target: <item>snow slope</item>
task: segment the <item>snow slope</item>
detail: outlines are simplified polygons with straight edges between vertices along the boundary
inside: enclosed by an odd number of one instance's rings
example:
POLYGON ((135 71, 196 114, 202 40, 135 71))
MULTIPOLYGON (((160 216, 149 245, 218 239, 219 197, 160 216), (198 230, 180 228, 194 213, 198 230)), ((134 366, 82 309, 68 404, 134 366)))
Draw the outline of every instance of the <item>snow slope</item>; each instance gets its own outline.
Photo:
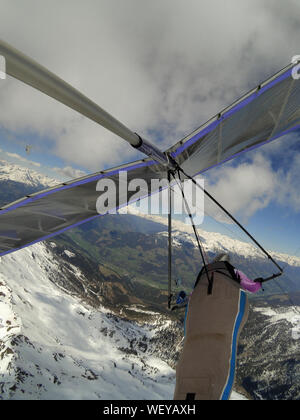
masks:
MULTIPOLYGON (((156 320, 152 325, 138 325, 116 317, 104 308, 96 310, 80 302, 55 286, 49 279, 49 274, 61 275, 58 265, 51 253, 44 244, 39 244, 1 259, 0 266, 0 399, 167 399, 171 399, 174 387, 174 372, 167 364, 151 354, 145 354, 142 345, 140 351, 130 349, 130 341, 140 342, 154 335, 157 328, 163 328, 162 321, 156 320)), ((74 275, 80 276, 78 269, 74 266, 74 275)))
POLYGON ((274 308, 267 307, 269 308, 255 308, 253 309, 257 312, 263 313, 261 314, 268 316, 270 320, 270 323, 274 325, 282 320, 286 320, 287 321, 291 324, 292 328, 291 329, 291 333, 292 339, 296 340, 300 340, 300 312, 297 312, 297 308, 291 307, 290 310, 286 310, 282 312, 272 309, 274 308))
MULTIPOLYGON (((55 256, 45 244, 38 244, 0 259, 0 399, 101 399, 112 400, 116 399, 133 400, 172 400, 175 383, 175 371, 158 357, 159 353, 150 341, 159 333, 170 328, 170 321, 159 314, 151 312, 147 323, 132 322, 118 317, 103 307, 95 309, 83 303, 55 285, 51 280, 55 276, 63 275, 55 256)), ((83 275, 78 268, 69 264, 70 271, 80 279, 83 275)), ((246 399, 235 392, 231 395, 233 400, 246 399)))

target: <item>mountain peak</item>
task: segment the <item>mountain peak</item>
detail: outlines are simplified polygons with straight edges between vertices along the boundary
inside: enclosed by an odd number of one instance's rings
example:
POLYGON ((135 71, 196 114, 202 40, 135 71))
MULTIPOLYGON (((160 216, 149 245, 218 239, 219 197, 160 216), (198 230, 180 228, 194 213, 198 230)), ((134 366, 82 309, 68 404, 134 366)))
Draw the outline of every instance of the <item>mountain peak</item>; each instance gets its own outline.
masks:
POLYGON ((43 187, 52 187, 58 184, 59 181, 52 178, 46 176, 35 170, 26 168, 6 161, 4 160, 0 160, 0 181, 8 181, 8 180, 22 183, 34 188, 43 187))

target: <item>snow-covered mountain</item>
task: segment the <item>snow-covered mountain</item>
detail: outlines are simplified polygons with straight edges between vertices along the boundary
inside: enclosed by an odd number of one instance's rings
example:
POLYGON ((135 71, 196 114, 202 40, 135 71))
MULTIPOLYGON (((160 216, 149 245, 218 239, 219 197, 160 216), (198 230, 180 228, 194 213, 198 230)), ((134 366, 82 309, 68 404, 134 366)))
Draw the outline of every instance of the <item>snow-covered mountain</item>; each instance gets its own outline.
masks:
MULTIPOLYGON (((201 237, 204 249, 207 252, 213 252, 218 253, 223 251, 239 255, 245 258, 264 258, 264 254, 256 247, 251 243, 246 242, 215 232, 208 232, 198 227, 198 231, 201 237)), ((193 243, 196 248, 198 246, 194 236, 192 225, 176 220, 172 220, 172 233, 174 246, 179 245, 184 241, 193 243)), ((120 214, 125 213, 135 215, 160 224, 167 226, 168 222, 166 217, 148 214, 141 212, 131 205, 126 208, 119 211, 120 214)), ((270 255, 276 259, 294 267, 300 267, 300 257, 299 257, 277 252, 269 251, 270 255)))
MULTIPOLYGON (((85 289, 89 283, 80 269, 76 266, 74 254, 66 249, 64 253, 65 260, 59 259, 53 252, 53 244, 37 244, 31 247, 1 258, 0 271, 0 399, 148 399, 172 400, 175 382, 174 353, 178 356, 182 347, 183 328, 181 324, 165 315, 144 309, 141 305, 131 305, 131 313, 139 315, 136 319, 122 317, 122 310, 117 314, 103 306, 93 307, 58 284, 67 284, 75 278, 85 289)), ((238 378, 237 389, 241 392, 248 391, 248 397, 265 398, 275 396, 299 396, 299 383, 297 386, 297 345, 299 338, 299 319, 293 308, 279 309, 256 308, 252 314, 241 339, 242 346, 238 363, 238 378), (292 388, 285 384, 288 376, 294 381, 292 388), (273 340, 272 335, 275 331, 278 338, 273 340), (270 388, 265 389, 271 377, 270 388), (258 342, 261 352, 257 352, 258 342)), ((231 399, 243 399, 236 391, 231 399)))
POLYGON ((0 182, 5 181, 12 181, 25 184, 25 185, 33 188, 37 188, 42 187, 40 188, 52 187, 58 184, 60 182, 52 178, 46 176, 42 174, 37 171, 20 166, 11 163, 4 160, 0 160, 0 182))
POLYGON ((300 364, 299 352, 300 324, 300 308, 293 306, 284 306, 279 304, 274 307, 256 306, 252 305, 248 321, 240 337, 237 374, 237 382, 251 395, 253 399, 266 400, 300 400, 300 374, 299 370, 300 364))
MULTIPOLYGON (((146 321, 140 323, 134 322, 118 317, 103 307, 93 308, 54 285, 55 278, 65 275, 50 248, 43 244, 38 244, 1 259, 0 278, 0 399, 171 399, 174 387, 174 370, 158 356, 156 341, 157 337, 170 328, 170 321, 155 313, 145 314, 146 321)), ((74 276, 80 281, 83 275, 75 265, 67 264, 69 275, 74 276)), ((135 308, 137 312, 143 309, 135 308)))

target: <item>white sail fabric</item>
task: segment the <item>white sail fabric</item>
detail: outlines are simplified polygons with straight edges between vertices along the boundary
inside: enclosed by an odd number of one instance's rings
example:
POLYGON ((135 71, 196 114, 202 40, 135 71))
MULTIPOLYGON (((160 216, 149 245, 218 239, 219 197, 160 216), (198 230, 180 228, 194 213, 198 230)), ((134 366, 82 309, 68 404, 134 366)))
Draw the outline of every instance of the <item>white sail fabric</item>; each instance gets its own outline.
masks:
POLYGON ((188 136, 169 149, 171 155, 188 174, 195 175, 228 161, 241 153, 263 145, 293 131, 300 130, 300 81, 293 78, 293 66, 292 64, 253 90, 188 136))
POLYGON ((23 198, 2 208, 0 212, 0 256, 52 237, 72 227, 78 226, 82 223, 90 221, 102 215, 98 213, 97 201, 101 195, 105 193, 105 209, 107 213, 149 195, 151 188, 151 180, 165 178, 164 167, 148 159, 146 159, 74 180, 23 198), (134 191, 127 191, 127 184, 134 179, 141 179, 145 181, 144 188, 139 187, 134 191), (103 187, 101 191, 97 191, 97 183, 102 180, 109 180, 113 181, 115 188, 108 190, 103 187), (126 185, 122 185, 123 177, 118 175, 126 170, 126 185))

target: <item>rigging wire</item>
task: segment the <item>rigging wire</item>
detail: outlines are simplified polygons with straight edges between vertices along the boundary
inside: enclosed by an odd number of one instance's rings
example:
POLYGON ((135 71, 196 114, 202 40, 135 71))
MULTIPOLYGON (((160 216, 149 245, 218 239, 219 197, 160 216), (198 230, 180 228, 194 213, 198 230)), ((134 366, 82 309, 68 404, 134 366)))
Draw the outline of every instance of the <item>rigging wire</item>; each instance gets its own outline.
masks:
POLYGON ((212 281, 209 276, 207 266, 208 261, 204 249, 202 249, 203 245, 197 231, 188 203, 183 190, 181 176, 178 170, 178 176, 180 181, 180 185, 178 182, 173 171, 168 171, 169 194, 168 205, 168 308, 171 309, 171 303, 173 295, 172 292, 172 193, 174 190, 171 186, 171 177, 172 175, 179 188, 186 208, 186 210, 190 219, 195 236, 200 254, 202 259, 203 265, 208 282, 210 288, 212 284, 212 281))
MULTIPOLYGON (((249 245, 253 246, 249 240, 245 242, 245 238, 244 238, 235 230, 231 229, 227 226, 215 219, 213 219, 214 221, 223 227, 229 232, 233 235, 237 237, 243 242, 247 243, 249 245)), ((179 193, 174 187, 170 186, 170 188, 174 194, 179 195, 177 194, 182 195, 182 188, 179 184, 177 178, 174 177, 175 181, 180 191, 179 193)), ((208 261, 207 254, 206 256, 205 248, 201 241, 200 236, 198 236, 200 243, 202 246, 203 252, 205 256, 206 261, 208 261)), ((251 270, 253 277, 258 277, 258 273, 254 271, 252 267, 251 270)), ((193 206, 199 210, 203 211, 203 209, 200 209, 196 204, 193 206)), ((204 210, 204 213, 209 216, 212 217, 208 212, 204 210)), ((186 209, 186 213, 190 213, 191 212, 186 209)), ((182 182, 181 180, 181 184, 182 186, 182 182)))
POLYGON ((186 177, 189 179, 208 196, 217 206, 221 208, 221 210, 237 224, 246 234, 261 250, 273 263, 279 270, 282 275, 283 271, 283 270, 279 265, 272 257, 261 245, 241 224, 234 216, 230 213, 206 190, 199 185, 193 177, 189 175, 179 166, 177 167, 178 173, 180 172, 186 177))
MULTIPOLYGON (((300 310, 298 309, 299 305, 295 302, 293 300, 289 293, 283 288, 280 282, 278 282, 274 277, 274 282, 284 295, 286 295, 291 305, 291 306, 296 313, 300 314, 300 310)), ((234 231, 227 226, 222 224, 222 223, 215 219, 214 220, 214 221, 226 229, 231 233, 237 236, 243 241, 244 241, 242 237, 235 231, 234 231)), ((286 267, 289 265, 288 262, 284 262, 281 266, 282 269, 287 279, 291 280, 288 274, 284 271, 286 267)), ((300 251, 300 247, 298 247, 294 253, 293 254, 293 255, 298 253, 300 251)), ((179 194, 178 193, 174 188, 173 191, 175 194, 179 194)), ((255 276, 255 269, 254 271, 251 267, 251 272, 252 270, 255 276)), ((178 186, 180 189, 180 187, 176 179, 175 179, 178 186)), ((196 205, 194 206, 200 210, 201 209, 196 205)), ((205 213, 206 214, 210 216, 206 210, 205 213)), ((247 244, 251 245, 250 240, 247 244)))
POLYGON ((198 247, 202 260, 204 268, 207 278, 209 285, 211 285, 211 280, 208 273, 207 267, 208 261, 206 261, 207 257, 204 250, 194 222, 193 217, 191 213, 190 208, 186 199, 182 185, 182 182, 179 170, 178 172, 178 176, 180 181, 180 185, 179 185, 174 173, 172 171, 172 175, 174 179, 179 187, 184 201, 187 212, 191 222, 192 226, 196 239, 198 247))
MULTIPOLYGON (((235 237, 237 237, 240 241, 249 245, 253 246, 250 241, 250 240, 245 241, 245 238, 240 235, 236 230, 230 229, 228 225, 221 222, 214 218, 207 210, 203 209, 202 209, 196 204, 194 204, 194 207, 200 211, 204 211, 204 214, 212 218, 214 222, 218 224, 228 231, 229 233, 235 237)), ((180 194, 174 189, 171 190, 175 193, 173 194, 180 194)), ((176 181, 179 188, 180 188, 178 184, 177 179, 176 181)))
POLYGON ((190 208, 186 199, 182 185, 182 181, 179 173, 178 173, 180 184, 179 184, 177 179, 174 177, 175 180, 181 192, 181 194, 183 198, 187 213, 191 221, 192 226, 197 242, 197 243, 200 253, 203 252, 204 259, 203 263, 208 264, 208 260, 207 256, 205 252, 204 246, 201 240, 195 225, 192 214, 191 213, 190 208))
MULTIPOLYGON (((204 209, 204 213, 206 215, 212 217, 213 220, 218 224, 224 228, 233 235, 233 236, 238 237, 241 242, 245 243, 251 246, 253 246, 253 244, 251 244, 250 239, 249 239, 245 241, 246 238, 242 237, 237 231, 236 229, 234 230, 229 228, 229 226, 221 222, 214 218, 204 209)), ((180 191, 180 193, 175 189, 171 187, 173 193, 178 195, 179 193, 181 196, 181 187, 179 186, 178 179, 174 178, 178 187, 180 191)), ((252 266, 250 270, 251 272, 253 277, 258 277, 258 272, 255 272, 255 271, 252 266)), ((194 207, 200 211, 203 211, 197 204, 194 204, 194 207)), ((202 248, 204 252, 205 256, 206 255, 204 246, 202 243, 202 248)), ((259 248, 258 251, 260 251, 263 256, 264 254, 259 248)), ((205 259, 208 261, 208 258, 205 259)))
MULTIPOLYGON (((236 220, 234 216, 229 213, 218 201, 201 186, 197 183, 195 179, 189 175, 177 164, 176 170, 180 183, 179 184, 174 171, 168 171, 169 187, 170 201, 171 203, 171 191, 175 191, 170 184, 170 179, 172 175, 180 190, 183 198, 188 215, 190 219, 200 253, 206 273, 209 284, 211 283, 208 273, 207 266, 207 257, 204 250, 204 247, 201 241, 194 223, 193 217, 190 211, 190 208, 186 199, 183 188, 182 183, 181 173, 189 179, 209 197, 231 220, 247 235, 279 270, 279 273, 273 275, 266 279, 260 279, 264 281, 273 280, 283 274, 284 270, 288 264, 287 262, 281 267, 273 258, 268 251, 266 251, 252 235, 236 220)), ((171 263, 172 265, 171 256, 171 251, 169 251, 169 305, 172 297, 171 290, 171 263)), ((299 312, 296 306, 291 299, 288 293, 276 282, 276 283, 282 292, 287 295, 295 311, 299 312)), ((169 250, 171 246, 170 231, 171 208, 169 208, 169 250)), ((225 228, 233 233, 229 228, 225 227, 225 228)))

